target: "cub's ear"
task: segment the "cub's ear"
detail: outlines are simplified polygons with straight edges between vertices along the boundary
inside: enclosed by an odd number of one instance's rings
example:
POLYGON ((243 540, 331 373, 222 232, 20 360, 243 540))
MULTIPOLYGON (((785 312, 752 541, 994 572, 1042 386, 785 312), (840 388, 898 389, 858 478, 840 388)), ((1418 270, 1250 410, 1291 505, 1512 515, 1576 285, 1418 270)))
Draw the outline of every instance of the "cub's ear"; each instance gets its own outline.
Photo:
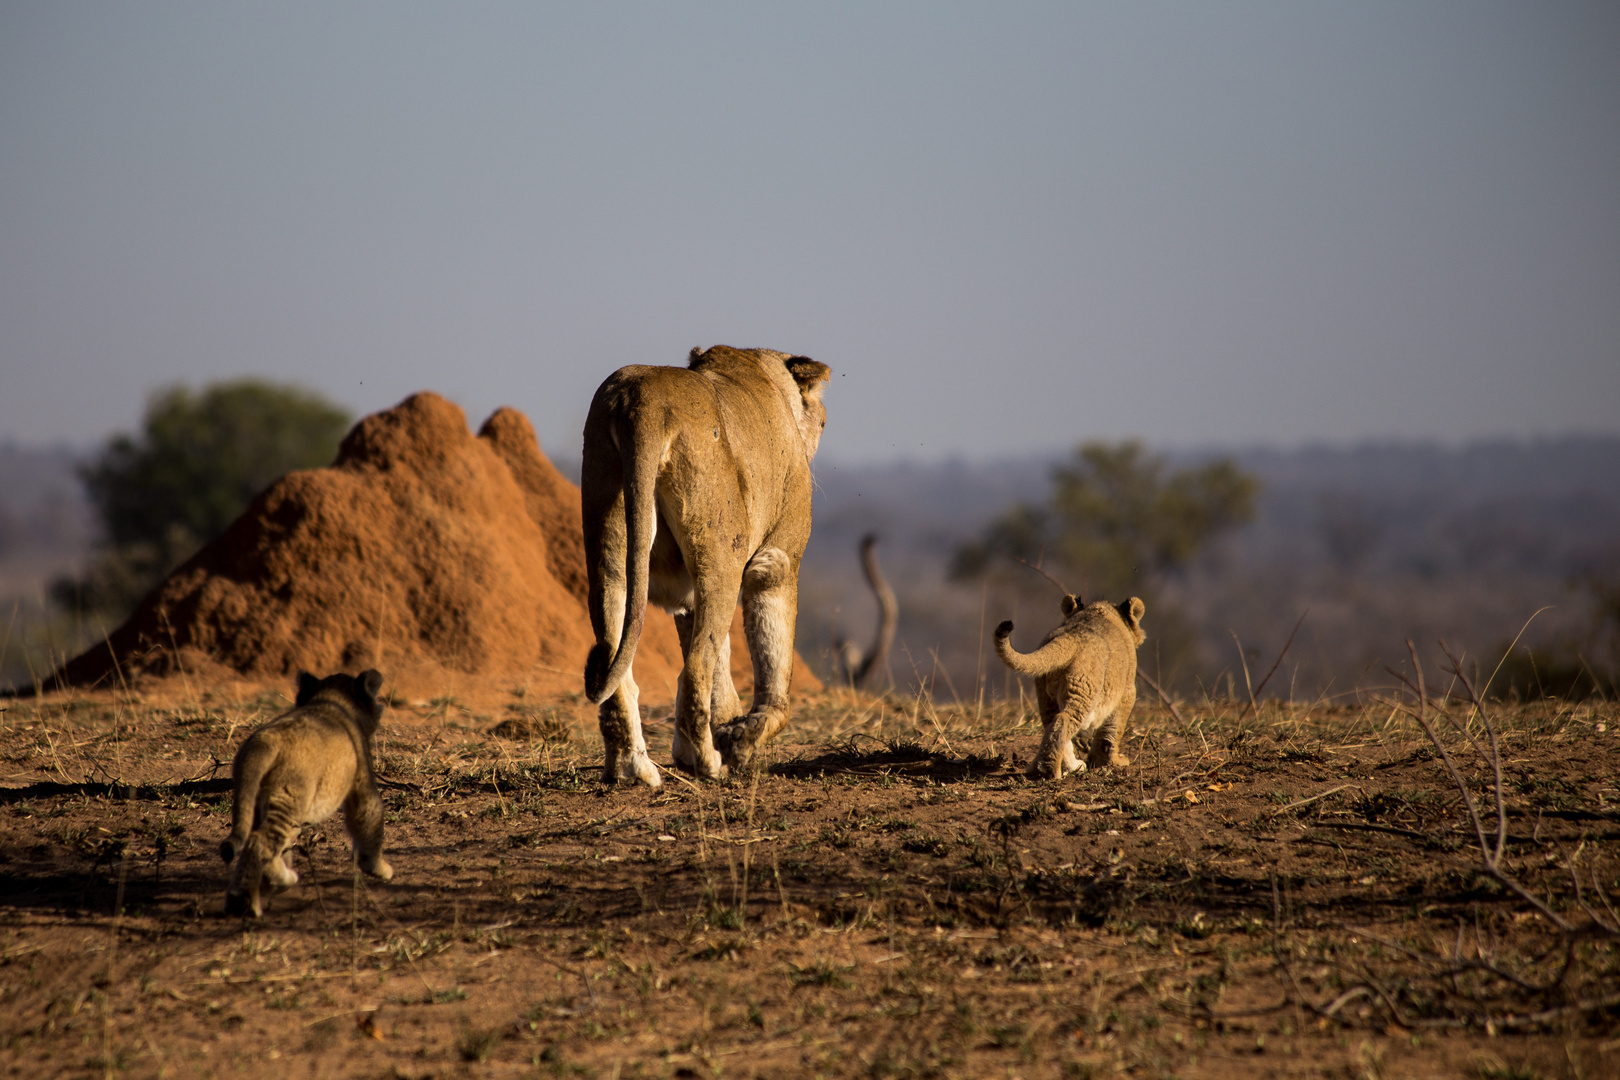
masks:
POLYGON ((304 670, 298 670, 296 677, 296 687, 295 706, 303 706, 310 700, 319 689, 321 681, 304 670))
POLYGON ((1132 596, 1129 600, 1119 605, 1120 613, 1127 623, 1134 628, 1139 628, 1139 624, 1145 613, 1145 606, 1142 600, 1132 596))
POLYGON ((1083 602, 1080 597, 1074 594, 1067 594, 1062 598, 1061 605, 1061 609, 1064 616, 1067 617, 1072 615, 1083 607, 1083 602))
POLYGON ((830 367, 808 357, 800 356, 791 356, 785 362, 786 367, 799 386, 802 394, 808 398, 818 398, 830 376, 830 367))
POLYGON ((380 689, 385 679, 380 672, 375 669, 368 669, 356 677, 357 683, 368 699, 375 700, 380 689))

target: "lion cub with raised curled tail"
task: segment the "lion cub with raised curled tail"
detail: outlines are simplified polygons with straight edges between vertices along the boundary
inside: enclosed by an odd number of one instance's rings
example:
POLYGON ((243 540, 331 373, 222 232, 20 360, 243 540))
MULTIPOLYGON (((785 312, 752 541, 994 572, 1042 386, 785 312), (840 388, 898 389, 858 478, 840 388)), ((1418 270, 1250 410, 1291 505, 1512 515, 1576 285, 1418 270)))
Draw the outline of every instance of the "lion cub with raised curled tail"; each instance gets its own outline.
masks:
POLYGON ((1005 620, 995 630, 995 648, 1000 659, 1015 671, 1033 677, 1044 730, 1043 740, 1028 773, 1033 779, 1054 779, 1092 767, 1129 765, 1119 750, 1135 700, 1136 650, 1146 638, 1140 624, 1146 606, 1136 596, 1118 605, 1098 601, 1086 606, 1075 595, 1066 595, 1061 602, 1065 621, 1045 637, 1037 651, 1021 654, 1009 645, 1014 623, 1005 620), (1077 758, 1074 740, 1077 734, 1090 737, 1086 763, 1077 758))
POLYGON ((297 883, 298 875, 284 860, 302 825, 322 822, 341 807, 361 870, 384 881, 392 878, 392 869, 382 857, 383 815, 372 766, 372 740, 384 707, 376 696, 384 679, 376 669, 355 676, 337 674, 319 679, 300 671, 294 707, 251 733, 234 756, 232 832, 219 846, 223 860, 237 865, 226 893, 225 914, 261 916, 261 880, 283 887, 297 883))

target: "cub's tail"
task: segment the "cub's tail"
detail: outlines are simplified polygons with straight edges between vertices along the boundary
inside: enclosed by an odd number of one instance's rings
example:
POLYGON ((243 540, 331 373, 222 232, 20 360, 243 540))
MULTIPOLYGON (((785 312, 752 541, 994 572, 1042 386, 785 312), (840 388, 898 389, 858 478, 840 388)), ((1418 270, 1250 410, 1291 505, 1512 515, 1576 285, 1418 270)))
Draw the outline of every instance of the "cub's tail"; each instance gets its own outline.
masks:
POLYGON ((277 755, 274 748, 259 740, 250 737, 238 752, 233 762, 233 784, 232 831, 218 848, 222 859, 227 865, 233 863, 245 844, 254 824, 259 789, 265 776, 275 762, 277 755))
POLYGON ((994 641, 996 653, 1004 663, 1015 671, 1030 676, 1041 676, 1064 667, 1073 659, 1077 646, 1077 640, 1073 634, 1061 636, 1031 653, 1020 653, 1011 646, 1010 638, 1015 625, 1010 621, 1002 621, 995 630, 994 641))

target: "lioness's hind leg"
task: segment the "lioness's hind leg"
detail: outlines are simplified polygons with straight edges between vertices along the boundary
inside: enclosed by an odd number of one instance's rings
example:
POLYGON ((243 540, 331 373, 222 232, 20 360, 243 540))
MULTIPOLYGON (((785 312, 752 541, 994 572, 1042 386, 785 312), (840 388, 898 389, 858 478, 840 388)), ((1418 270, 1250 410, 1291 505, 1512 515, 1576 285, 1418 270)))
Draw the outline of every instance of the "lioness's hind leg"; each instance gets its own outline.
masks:
POLYGON ((672 613, 682 655, 682 669, 677 680, 672 747, 672 756, 676 766, 691 771, 696 771, 696 755, 694 747, 687 735, 689 724, 683 710, 683 703, 688 696, 686 666, 689 661, 693 615, 689 609, 681 609, 672 613))
MULTIPOLYGON (((731 652, 729 630, 720 640, 714 667, 709 726, 712 740, 723 761, 726 754, 720 748, 726 736, 725 728, 743 715, 744 711, 731 674, 730 662, 731 652)), ((677 704, 675 744, 676 748, 675 758, 677 763, 690 770, 696 771, 696 755, 682 731, 679 708, 677 704)))
POLYGON ((691 614, 690 644, 684 664, 677 708, 678 733, 693 773, 708 780, 726 776, 726 765, 716 747, 716 731, 713 726, 716 663, 721 653, 721 643, 727 640, 735 588, 715 587, 699 582, 696 588, 695 604, 691 614))
POLYGON ((345 822, 360 869, 369 875, 387 881, 393 877, 392 867, 382 858, 383 834, 383 806, 377 791, 369 782, 360 781, 345 804, 345 822))
POLYGON ((654 788, 661 786, 661 776, 647 753, 639 712, 639 688, 633 679, 633 669, 628 670, 613 694, 599 706, 599 722, 604 744, 605 754, 602 781, 610 785, 621 780, 635 780, 654 788))
POLYGON ((714 669, 713 688, 711 694, 711 727, 728 723, 740 717, 745 712, 731 675, 731 654, 730 635, 729 630, 719 641, 714 669))
POLYGON ((792 668, 797 583, 790 557, 778 548, 766 547, 755 554, 745 569, 742 594, 744 625, 753 664, 754 684, 753 700, 747 715, 724 727, 718 740, 724 756, 733 768, 750 769, 755 754, 785 725, 789 714, 789 690, 792 668))

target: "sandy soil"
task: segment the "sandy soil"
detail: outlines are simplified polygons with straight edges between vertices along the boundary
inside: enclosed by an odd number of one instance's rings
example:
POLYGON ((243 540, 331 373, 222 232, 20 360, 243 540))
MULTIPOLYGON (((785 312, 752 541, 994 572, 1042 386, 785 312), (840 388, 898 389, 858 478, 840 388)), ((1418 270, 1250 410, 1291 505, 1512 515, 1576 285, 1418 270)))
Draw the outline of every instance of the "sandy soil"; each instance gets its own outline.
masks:
MULTIPOLYGON (((1230 701, 1137 711, 1128 768, 1033 784, 1021 774, 1038 734, 1018 701, 977 710, 832 693, 805 703, 765 773, 720 784, 694 784, 668 770, 662 790, 601 786, 579 706, 510 703, 504 715, 473 717, 448 699, 390 710, 380 748, 393 883, 356 880, 340 821, 307 832, 295 861, 303 882, 271 896, 261 921, 222 918, 228 759, 243 734, 284 705, 273 697, 152 705, 96 695, 13 702, 0 716, 0 1071, 13 1076, 764 1076, 1597 1077, 1620 1075, 1620 940, 1597 929, 1582 900, 1609 922, 1601 896, 1620 897, 1619 707, 1545 704, 1498 707, 1506 809, 1505 869, 1547 912, 1488 875, 1460 791, 1412 719, 1385 702, 1345 709, 1267 706, 1257 718, 1230 701)), ((1446 742, 1482 812, 1487 844, 1497 836, 1491 767, 1460 736, 1446 742)), ((669 730, 663 717, 648 721, 656 760, 668 761, 669 730)))

